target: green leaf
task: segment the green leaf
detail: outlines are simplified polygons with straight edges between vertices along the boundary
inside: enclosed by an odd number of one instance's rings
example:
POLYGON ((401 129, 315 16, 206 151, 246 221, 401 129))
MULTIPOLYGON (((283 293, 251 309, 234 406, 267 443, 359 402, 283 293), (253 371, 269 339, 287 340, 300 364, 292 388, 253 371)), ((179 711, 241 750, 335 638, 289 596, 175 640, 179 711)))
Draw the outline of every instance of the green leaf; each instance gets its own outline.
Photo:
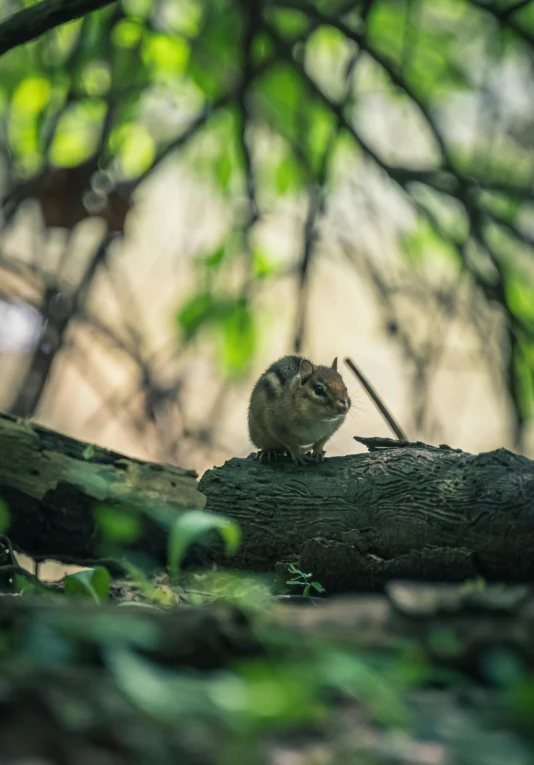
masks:
POLYGON ((207 97, 214 97, 230 86, 239 71, 238 57, 240 52, 241 17, 233 7, 226 7, 223 12, 212 9, 213 3, 206 5, 204 24, 199 28, 199 33, 191 47, 191 52, 187 74, 207 97))
POLYGON ((417 264, 434 260, 437 258, 450 264, 456 271, 460 266, 460 261, 458 253, 454 245, 443 239, 426 220, 419 218, 415 226, 412 230, 401 236, 401 244, 403 252, 406 256, 413 264, 417 264))
POLYGON ((168 561, 169 569, 175 576, 187 550, 193 543, 197 542, 209 532, 214 530, 219 532, 225 545, 226 554, 230 556, 236 552, 240 542, 241 532, 238 525, 226 517, 207 512, 194 510, 184 513, 177 518, 170 533, 168 543, 168 561))
POLYGON ((123 0, 122 4, 126 13, 130 16, 145 18, 148 18, 151 14, 153 10, 153 0, 123 0))
POLYGON ((10 515, 8 507, 4 501, 0 500, 0 534, 4 534, 8 529, 10 525, 10 515))
POLYGON ((311 582, 311 586, 312 586, 319 592, 325 592, 325 588, 319 583, 314 581, 315 582, 311 582))
POLYGON ((401 58, 404 39, 400 31, 404 29, 406 18, 405 6, 393 0, 382 0, 382 2, 373 5, 368 17, 366 27, 366 33, 370 41, 385 54, 396 59, 401 58))
POLYGON ((510 691, 510 696, 511 704, 516 714, 530 726, 534 717, 534 682, 531 676, 527 675, 514 686, 510 691))
POLYGON ((141 53, 144 64, 151 69, 158 79, 175 78, 184 73, 189 56, 189 45, 183 37, 148 32, 144 35, 141 53))
POLYGON ((247 304, 240 300, 235 303, 233 307, 223 319, 222 334, 222 346, 221 351, 223 367, 230 376, 237 376, 245 372, 256 347, 256 332, 253 319, 247 304))
MULTIPOLYGON (((514 364, 516 372, 516 393, 518 400, 521 413, 524 418, 530 418, 534 409, 534 366, 528 356, 533 354, 526 354, 519 351, 514 356, 514 364)), ((531 349, 525 344, 527 351, 531 349)))
POLYGON ((275 50, 274 44, 271 38, 267 34, 259 32, 261 33, 255 35, 252 45, 252 59, 255 66, 258 66, 273 55, 275 50))
POLYGON ((310 27, 310 23, 307 13, 293 9, 284 9, 280 8, 270 12, 274 22, 282 37, 290 40, 302 35, 310 27))
POLYGON ((366 709, 374 719, 387 726, 405 726, 411 722, 411 716, 402 697, 390 680, 357 655, 335 649, 325 649, 318 662, 322 665, 321 673, 327 686, 336 689, 361 701, 366 709))
POLYGON ((285 64, 278 63, 270 67, 263 77, 255 82, 259 107, 269 125, 283 136, 293 142, 301 140, 299 131, 302 115, 302 109, 305 104, 305 97, 301 77, 291 68, 285 64))
POLYGON ((109 144, 112 151, 118 154, 121 164, 121 168, 125 177, 132 178, 136 177, 148 169, 154 160, 156 149, 155 142, 148 130, 138 122, 130 122, 123 124, 111 133, 109 144))
POLYGON ((202 679, 174 672, 166 667, 156 665, 138 653, 121 647, 105 647, 103 652, 106 663, 115 679, 120 690, 133 705, 147 713, 151 718, 174 726, 185 719, 192 717, 198 719, 207 714, 214 716, 214 704, 209 697, 202 679))
POLYGON ((88 444, 85 448, 82 453, 82 456, 84 460, 90 460, 94 457, 95 453, 95 449, 93 445, 92 444, 88 444))
POLYGON ((140 41, 143 30, 142 25, 133 19, 123 19, 114 25, 111 35, 111 38, 115 46, 127 49, 136 46, 140 41))
POLYGON ((39 112, 45 107, 49 100, 51 88, 49 80, 42 77, 31 76, 22 81, 13 94, 11 104, 12 110, 18 115, 33 115, 39 112))
POLYGON ((102 96, 108 91, 111 85, 111 76, 109 66, 105 61, 97 61, 93 60, 86 65, 81 75, 83 87, 88 96, 102 96))
POLYGON ((227 151, 223 151, 215 162, 214 172, 219 186, 225 191, 228 190, 230 180, 232 176, 233 167, 231 159, 227 151))
POLYGON ((47 586, 36 580, 22 574, 16 574, 13 581, 12 591, 20 594, 43 595, 49 597, 61 597, 60 595, 50 590, 47 586))
POLYGON ((108 599, 110 590, 111 577, 108 571, 105 567, 100 566, 93 569, 84 570, 67 576, 64 579, 65 594, 72 597, 79 597, 92 598, 98 603, 108 599))
POLYGON ((204 292, 193 296, 181 309, 178 315, 178 322, 184 334, 186 341, 192 339, 202 325, 213 316, 215 301, 210 293, 204 292))
POLYGON ((226 254, 226 249, 224 246, 219 248, 210 254, 204 257, 199 259, 200 263, 208 267, 208 269, 217 269, 219 265, 223 262, 226 254))
POLYGON ((505 292, 508 306, 513 312, 518 317, 529 323, 534 323, 534 287, 526 273, 517 272, 505 280, 505 292))
POLYGON ((309 153, 313 168, 318 171, 322 164, 325 152, 330 143, 336 120, 330 110, 320 105, 316 105, 314 108, 309 110, 309 119, 310 129, 307 136, 309 153))
POLYGON ((102 123, 106 109, 105 102, 99 99, 84 99, 66 108, 59 120, 50 149, 50 159, 53 164, 62 167, 73 167, 79 164, 93 154, 97 148, 102 123))
POLYGON ((275 165, 274 175, 275 187, 278 194, 283 195, 289 192, 301 189, 303 185, 303 174, 301 170, 293 157, 288 153, 275 165))
POLYGON ((116 542, 126 543, 130 543, 138 539, 142 532, 142 524, 139 516, 134 509, 127 510, 123 508, 112 507, 108 506, 101 506, 95 509, 95 517, 101 531, 107 538, 116 542))
POLYGON ((173 3, 172 12, 167 22, 177 32, 191 38, 196 36, 199 31, 199 27, 202 16, 202 9, 197 0, 180 0, 180 3, 173 3))
POLYGON ((256 248, 253 252, 253 268, 255 277, 259 279, 264 279, 276 273, 277 269, 276 265, 269 255, 263 251, 256 248))

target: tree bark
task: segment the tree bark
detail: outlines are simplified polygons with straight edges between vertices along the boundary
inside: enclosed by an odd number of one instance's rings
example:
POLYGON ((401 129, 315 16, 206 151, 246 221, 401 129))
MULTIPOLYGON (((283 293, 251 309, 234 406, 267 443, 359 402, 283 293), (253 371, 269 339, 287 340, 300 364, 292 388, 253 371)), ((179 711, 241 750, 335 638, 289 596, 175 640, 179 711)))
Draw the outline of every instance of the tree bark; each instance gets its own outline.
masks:
POLYGON ((51 559, 82 565, 106 558, 106 548, 94 518, 94 508, 101 504, 142 510, 144 532, 131 549, 149 558, 153 569, 167 564, 167 532, 155 519, 154 512, 172 517, 185 509, 201 508, 228 516, 240 523, 243 536, 239 550, 230 562, 219 544, 214 544, 212 558, 222 564, 255 571, 277 571, 287 580, 286 562, 292 561, 326 588, 327 593, 380 590, 389 580, 461 581, 481 576, 490 581, 529 582, 534 578, 534 462, 504 450, 474 456, 452 449, 378 439, 364 440, 371 452, 326 460, 324 464, 296 467, 287 461, 272 465, 236 458, 205 473, 198 486, 193 472, 170 466, 143 462, 84 443, 10 415, 0 414, 0 498, 7 504, 11 517, 9 535, 15 547, 37 560, 51 559))
POLYGON ((143 533, 131 549, 149 557, 155 566, 167 564, 167 533, 154 519, 156 513, 169 517, 185 509, 202 508, 206 499, 197 491, 196 472, 172 466, 145 462, 94 446, 7 414, 0 414, 0 498, 7 506, 11 521, 8 534, 15 548, 29 555, 36 560, 55 559, 63 562, 83 565, 102 558, 106 554, 104 540, 95 523, 94 510, 100 505, 129 508, 140 512, 144 528, 143 533))
MULTIPOLYGON (((206 472, 198 485, 207 498, 206 510, 227 515, 239 523, 243 531, 243 542, 231 565, 258 570, 271 570, 282 560, 300 560, 300 568, 322 584, 328 593, 379 589, 391 578, 436 581, 458 581, 480 576, 493 581, 524 582, 534 579, 534 462, 503 449, 474 456, 445 446, 439 448, 380 439, 363 440, 373 450, 369 453, 328 459, 321 465, 295 467, 287 461, 271 465, 248 459, 232 459, 223 466, 206 472)), ((222 562, 222 551, 217 547, 216 556, 222 562)))

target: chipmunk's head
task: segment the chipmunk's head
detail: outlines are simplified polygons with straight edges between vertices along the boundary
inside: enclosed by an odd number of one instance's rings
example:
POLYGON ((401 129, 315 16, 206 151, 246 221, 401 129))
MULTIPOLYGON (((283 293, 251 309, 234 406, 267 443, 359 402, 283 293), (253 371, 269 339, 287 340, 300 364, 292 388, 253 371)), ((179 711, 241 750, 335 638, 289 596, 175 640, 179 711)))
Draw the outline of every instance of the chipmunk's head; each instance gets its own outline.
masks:
POLYGON ((299 400, 299 410, 311 414, 322 420, 335 420, 344 418, 351 406, 351 401, 341 375, 337 372, 337 356, 330 367, 322 366, 314 366, 308 359, 302 359, 300 363, 299 375, 300 379, 297 388, 297 393, 299 400))

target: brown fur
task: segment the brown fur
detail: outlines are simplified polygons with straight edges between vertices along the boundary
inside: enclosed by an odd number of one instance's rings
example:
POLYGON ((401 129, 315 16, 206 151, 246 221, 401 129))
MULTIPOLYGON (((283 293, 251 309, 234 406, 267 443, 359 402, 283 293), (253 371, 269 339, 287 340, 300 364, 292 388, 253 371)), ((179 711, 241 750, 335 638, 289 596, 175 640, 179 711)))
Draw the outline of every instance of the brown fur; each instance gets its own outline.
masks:
POLYGON ((337 358, 331 366, 315 366, 307 359, 297 356, 286 356, 271 365, 258 380, 252 392, 249 408, 248 421, 251 441, 260 449, 260 457, 265 454, 269 456, 273 453, 288 452, 295 461, 302 462, 306 447, 313 446, 313 458, 321 460, 324 454, 323 447, 336 430, 340 427, 351 404, 345 385, 337 370, 337 358), (324 395, 318 395, 315 390, 318 384, 324 388, 324 395))

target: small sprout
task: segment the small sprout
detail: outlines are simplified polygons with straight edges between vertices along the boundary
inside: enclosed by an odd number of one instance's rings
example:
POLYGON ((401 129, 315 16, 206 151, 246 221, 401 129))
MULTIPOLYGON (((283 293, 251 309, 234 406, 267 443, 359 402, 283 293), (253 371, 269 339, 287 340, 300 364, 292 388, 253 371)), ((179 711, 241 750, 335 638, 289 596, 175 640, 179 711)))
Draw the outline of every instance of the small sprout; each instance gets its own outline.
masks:
POLYGON ((289 573, 296 575, 293 579, 286 581, 286 584, 290 585, 303 587, 303 591, 302 593, 304 597, 308 597, 312 588, 319 593, 325 592, 325 588, 318 582, 314 581, 308 581, 312 578, 312 573, 304 573, 297 568, 296 568, 294 564, 289 564, 288 569, 289 573))

